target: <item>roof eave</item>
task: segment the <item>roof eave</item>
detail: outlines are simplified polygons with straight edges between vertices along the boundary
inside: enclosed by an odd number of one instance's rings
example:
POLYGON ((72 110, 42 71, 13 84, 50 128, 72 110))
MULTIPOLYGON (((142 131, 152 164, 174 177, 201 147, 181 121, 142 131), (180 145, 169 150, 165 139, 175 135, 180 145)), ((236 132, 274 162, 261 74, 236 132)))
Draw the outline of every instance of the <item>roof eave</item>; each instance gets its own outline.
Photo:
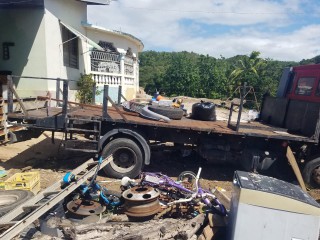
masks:
POLYGON ((93 25, 89 23, 83 23, 82 21, 82 26, 86 28, 91 29, 99 30, 99 31, 111 33, 117 35, 121 35, 134 41, 139 44, 139 52, 142 52, 144 47, 144 45, 142 41, 136 37, 133 36, 133 35, 123 32, 107 29, 97 26, 93 25))
POLYGON ((113 0, 79 0, 77 1, 84 2, 88 5, 110 5, 110 2, 113 0))

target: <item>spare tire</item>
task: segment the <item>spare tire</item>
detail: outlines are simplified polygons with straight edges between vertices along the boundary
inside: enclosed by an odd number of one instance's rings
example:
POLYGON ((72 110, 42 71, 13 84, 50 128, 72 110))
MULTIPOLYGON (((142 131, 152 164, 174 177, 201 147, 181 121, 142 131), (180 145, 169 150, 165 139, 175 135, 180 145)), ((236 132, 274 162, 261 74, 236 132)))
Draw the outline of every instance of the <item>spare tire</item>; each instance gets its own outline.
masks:
POLYGON ((4 215, 21 204, 25 202, 33 196, 33 193, 29 191, 23 190, 3 190, 5 191, 0 191, 0 217, 4 215))
POLYGON ((166 106, 148 106, 149 110, 159 114, 167 117, 171 119, 178 120, 180 120, 182 118, 183 114, 183 110, 179 108, 175 108, 166 106))

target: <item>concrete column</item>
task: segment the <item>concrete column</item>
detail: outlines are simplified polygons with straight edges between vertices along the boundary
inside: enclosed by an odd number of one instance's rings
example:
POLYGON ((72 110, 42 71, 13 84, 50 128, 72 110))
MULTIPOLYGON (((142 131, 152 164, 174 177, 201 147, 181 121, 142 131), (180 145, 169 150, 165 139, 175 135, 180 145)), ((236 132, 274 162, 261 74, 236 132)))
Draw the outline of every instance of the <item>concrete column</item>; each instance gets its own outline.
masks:
POLYGON ((119 51, 120 57, 120 68, 121 80, 121 84, 119 85, 123 86, 124 84, 124 80, 125 70, 124 65, 125 65, 124 63, 126 51, 125 50, 121 48, 117 48, 118 53, 119 51))

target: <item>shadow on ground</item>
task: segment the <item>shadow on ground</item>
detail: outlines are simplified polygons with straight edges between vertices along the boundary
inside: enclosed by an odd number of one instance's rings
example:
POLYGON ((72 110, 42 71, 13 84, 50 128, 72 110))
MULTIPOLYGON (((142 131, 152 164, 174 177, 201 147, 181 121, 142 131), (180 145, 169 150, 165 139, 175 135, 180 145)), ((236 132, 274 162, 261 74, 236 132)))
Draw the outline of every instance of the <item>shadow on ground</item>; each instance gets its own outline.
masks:
POLYGON ((7 151, 9 156, 10 151, 17 151, 14 157, 6 159, 5 160, 1 159, 0 166, 6 169, 20 169, 28 167, 35 169, 42 168, 40 169, 63 170, 71 170, 75 168, 92 157, 92 155, 76 152, 65 151, 61 145, 61 139, 55 139, 54 145, 51 140, 51 136, 44 135, 43 140, 38 140, 35 144, 31 144, 30 141, 4 145, 5 146, 1 146, 1 151, 7 151))
POLYGON ((209 180, 224 181, 232 181, 234 172, 237 168, 231 165, 217 165, 208 163, 199 156, 194 152, 190 155, 186 157, 179 156, 181 155, 175 151, 152 151, 151 162, 150 166, 145 166, 144 171, 157 172, 161 172, 171 177, 177 177, 181 172, 186 171, 191 171, 197 174, 199 167, 202 167, 201 178, 209 180))

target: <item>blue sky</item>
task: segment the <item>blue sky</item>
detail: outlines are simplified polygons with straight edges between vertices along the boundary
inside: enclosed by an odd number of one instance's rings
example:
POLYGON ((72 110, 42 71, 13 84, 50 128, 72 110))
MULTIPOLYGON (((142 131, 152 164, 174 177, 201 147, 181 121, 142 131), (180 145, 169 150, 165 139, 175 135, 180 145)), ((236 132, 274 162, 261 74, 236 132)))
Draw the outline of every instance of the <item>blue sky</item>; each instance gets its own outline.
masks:
POLYGON ((320 54, 320 0, 200 0, 196 1, 186 0, 119 0, 111 2, 108 6, 90 6, 88 17, 90 23, 106 28, 130 33, 141 40, 145 46, 144 50, 167 51, 191 51, 202 54, 208 54, 214 57, 230 57, 240 54, 249 54, 253 51, 260 51, 262 57, 283 60, 299 61, 304 58, 311 58, 320 54))

